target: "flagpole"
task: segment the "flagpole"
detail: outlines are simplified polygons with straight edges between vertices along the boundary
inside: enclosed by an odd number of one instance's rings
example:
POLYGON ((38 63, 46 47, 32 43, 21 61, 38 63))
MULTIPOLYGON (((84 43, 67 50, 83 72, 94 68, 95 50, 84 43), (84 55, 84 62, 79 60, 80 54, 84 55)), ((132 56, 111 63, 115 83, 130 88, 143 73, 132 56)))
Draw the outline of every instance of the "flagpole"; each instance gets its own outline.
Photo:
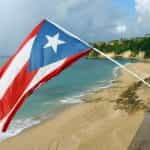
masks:
POLYGON ((150 84, 140 77, 135 73, 128 69, 128 68, 121 64, 117 61, 113 59, 112 58, 101 51, 95 48, 92 48, 93 50, 102 55, 117 65, 121 68, 123 69, 130 74, 136 78, 141 81, 146 85, 149 87, 150 87, 150 84))
POLYGON ((64 31, 66 33, 74 37, 75 38, 76 38, 89 47, 91 47, 93 50, 102 55, 114 63, 120 67, 133 76, 144 83, 146 85, 149 87, 150 87, 150 84, 140 77, 135 73, 130 70, 123 65, 121 64, 117 61, 113 59, 101 51, 93 47, 89 44, 87 44, 89 43, 81 39, 77 36, 74 34, 73 34, 57 24, 51 21, 48 22, 50 22, 56 26, 57 27, 64 31))

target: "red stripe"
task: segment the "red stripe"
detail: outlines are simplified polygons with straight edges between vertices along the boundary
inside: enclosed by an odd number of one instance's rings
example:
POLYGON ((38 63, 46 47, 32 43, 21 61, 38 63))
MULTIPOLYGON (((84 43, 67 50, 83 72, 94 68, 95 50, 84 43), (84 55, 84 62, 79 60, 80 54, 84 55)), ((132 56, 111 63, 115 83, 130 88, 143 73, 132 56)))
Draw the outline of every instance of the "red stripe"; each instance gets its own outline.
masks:
POLYGON ((1 69, 0 67, 0 78, 1 78, 3 74, 13 60, 14 58, 22 48, 26 45, 28 41, 34 37, 39 31, 43 24, 45 20, 42 20, 32 31, 25 39, 22 43, 17 50, 14 55, 12 55, 2 67, 1 69))
POLYGON ((45 77, 40 81, 30 90, 25 94, 16 107, 10 115, 5 123, 3 128, 2 130, 4 133, 7 129, 11 121, 19 109, 23 104, 28 96, 29 96, 33 93, 36 88, 42 85, 52 78, 59 74, 60 73, 66 68, 72 64, 74 63, 72 62, 74 62, 88 53, 91 49, 87 49, 89 50, 83 52, 70 57, 63 63, 65 64, 62 64, 59 68, 55 69, 55 70, 45 77))
MULTIPOLYGON (((25 89, 28 84, 29 84, 33 77, 35 73, 36 72, 29 73, 28 71, 27 73, 28 64, 25 64, 23 68, 20 71, 13 82, 9 87, 5 93, 5 94, 1 100, 0 101, 0 120, 4 118, 12 108, 14 104, 15 104, 17 100, 25 89), (22 81, 23 79, 23 83, 22 81)), ((39 31, 44 22, 44 20, 36 26, 33 30, 25 39, 19 47, 16 53, 8 59, 8 60, 3 66, 0 70, 0 76, 1 78, 3 74, 13 60, 14 58, 22 48, 26 45, 28 41, 36 35, 39 31)))
POLYGON ((31 81, 34 76, 37 72, 38 71, 34 71, 30 72, 28 70, 29 66, 28 68, 28 64, 27 62, 17 75, 16 77, 6 91, 3 97, 0 101, 1 105, 0 103, 0 120, 1 120, 10 112, 14 105, 22 94, 28 85, 31 81))

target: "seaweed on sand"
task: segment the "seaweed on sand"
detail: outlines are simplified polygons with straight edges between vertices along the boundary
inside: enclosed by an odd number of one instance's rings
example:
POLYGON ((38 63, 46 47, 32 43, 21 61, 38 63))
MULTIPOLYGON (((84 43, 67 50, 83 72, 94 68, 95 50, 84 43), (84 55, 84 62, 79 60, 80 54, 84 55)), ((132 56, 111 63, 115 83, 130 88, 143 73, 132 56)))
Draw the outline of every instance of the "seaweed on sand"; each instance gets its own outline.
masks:
MULTIPOLYGON (((138 110, 145 109, 143 110, 150 111, 150 107, 144 104, 141 99, 140 100, 136 93, 137 89, 142 86, 142 82, 140 81, 138 82, 137 82, 133 84, 129 87, 128 88, 128 89, 123 92, 116 101, 117 104, 116 104, 115 108, 118 109, 122 109, 129 113, 132 113, 138 110)), ((150 78, 146 78, 145 81, 150 82, 150 78)))

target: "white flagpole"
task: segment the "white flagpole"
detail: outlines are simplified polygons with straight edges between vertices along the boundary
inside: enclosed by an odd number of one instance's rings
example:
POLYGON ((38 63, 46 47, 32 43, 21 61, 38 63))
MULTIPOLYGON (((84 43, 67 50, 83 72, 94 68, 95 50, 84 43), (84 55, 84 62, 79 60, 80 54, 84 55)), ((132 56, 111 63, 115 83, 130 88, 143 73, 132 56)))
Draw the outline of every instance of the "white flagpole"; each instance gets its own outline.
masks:
POLYGON ((93 50, 102 55, 114 63, 119 66, 127 72, 136 78, 141 81, 146 85, 149 87, 150 87, 150 84, 140 77, 135 73, 130 70, 123 65, 121 64, 117 61, 113 59, 101 51, 95 48, 88 44, 89 43, 85 41, 80 39, 79 37, 74 34, 73 34, 57 24, 51 21, 48 22, 50 22, 56 26, 57 27, 64 31, 66 33, 76 38, 89 47, 91 47, 93 50))
POLYGON ((133 76, 144 83, 146 85, 149 87, 150 87, 150 84, 140 77, 135 73, 128 69, 128 68, 121 64, 117 61, 113 59, 112 58, 101 51, 95 48, 93 48, 93 50, 102 55, 114 63, 120 67, 133 76))

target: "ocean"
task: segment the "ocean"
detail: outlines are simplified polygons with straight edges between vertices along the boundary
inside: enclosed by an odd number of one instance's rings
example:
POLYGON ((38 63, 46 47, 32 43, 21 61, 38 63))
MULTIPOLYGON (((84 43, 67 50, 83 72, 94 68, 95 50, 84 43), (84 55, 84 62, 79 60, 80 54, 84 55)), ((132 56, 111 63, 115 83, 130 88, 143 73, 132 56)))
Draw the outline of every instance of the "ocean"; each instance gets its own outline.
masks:
MULTIPOLYGON (((7 132, 0 135, 0 140, 3 140, 16 135, 23 131, 23 130, 31 127, 34 125, 38 124, 47 118, 55 116, 59 110, 60 110, 67 106, 82 102, 81 97, 89 93, 102 88, 106 88, 110 87, 117 74, 118 67, 107 59, 87 59, 83 58, 78 61, 59 75, 51 80, 37 91, 31 96, 28 98, 25 104, 17 114, 14 119, 7 132)), ((134 60, 118 59, 118 60, 121 64, 125 64, 134 62, 134 60)), ((7 57, 0 57, 0 63, 1 65, 6 61, 7 57)))

